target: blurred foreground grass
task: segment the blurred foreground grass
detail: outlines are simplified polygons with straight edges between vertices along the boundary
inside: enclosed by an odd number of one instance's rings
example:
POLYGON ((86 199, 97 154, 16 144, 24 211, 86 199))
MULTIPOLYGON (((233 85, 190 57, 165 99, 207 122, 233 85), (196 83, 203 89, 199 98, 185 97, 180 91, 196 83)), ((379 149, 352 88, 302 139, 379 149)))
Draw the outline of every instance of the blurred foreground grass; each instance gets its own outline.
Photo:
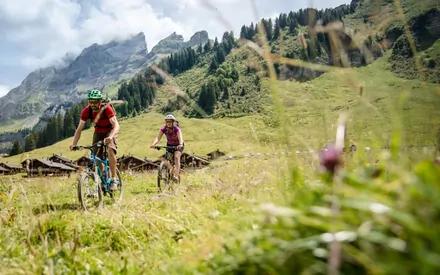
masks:
POLYGON ((94 210, 86 214, 79 209, 76 196, 75 178, 33 179, 20 179, 16 177, 2 177, 0 186, 3 200, 1 204, 0 252, 1 274, 326 274, 330 242, 335 239, 341 244, 341 274, 436 274, 440 268, 440 239, 437 233, 440 229, 438 218, 440 214, 440 168, 431 161, 405 162, 403 153, 397 158, 388 152, 378 155, 378 163, 360 150, 355 156, 346 155, 346 169, 342 170, 333 183, 315 174, 320 163, 315 159, 298 154, 269 156, 265 155, 239 160, 214 162, 211 168, 183 175, 180 196, 171 198, 156 198, 155 173, 124 177, 125 190, 124 199, 120 204, 112 204, 107 196, 104 209, 100 214, 94 210), (295 160, 295 170, 289 170, 288 163, 295 160), (338 205, 337 215, 332 212, 332 203, 338 205))

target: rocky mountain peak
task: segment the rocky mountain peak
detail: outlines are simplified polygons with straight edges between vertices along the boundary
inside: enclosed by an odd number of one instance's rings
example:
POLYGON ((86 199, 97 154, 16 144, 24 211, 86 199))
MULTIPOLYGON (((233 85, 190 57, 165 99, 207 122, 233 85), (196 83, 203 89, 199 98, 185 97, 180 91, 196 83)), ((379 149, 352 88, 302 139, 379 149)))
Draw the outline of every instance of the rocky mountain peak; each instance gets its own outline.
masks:
POLYGON ((83 50, 77 59, 86 56, 107 53, 114 57, 118 59, 124 59, 129 58, 133 54, 147 55, 147 46, 144 32, 138 34, 133 36, 126 40, 116 41, 116 40, 106 44, 100 45, 95 43, 88 47, 83 50))
POLYGON ((209 37, 207 31, 204 30, 196 32, 193 36, 192 36, 188 42, 188 46, 192 47, 200 44, 203 43, 207 42, 209 39, 209 37))
POLYGON ((157 45, 152 48, 151 53, 158 54, 162 54, 177 51, 186 47, 192 47, 198 45, 198 44, 207 42, 209 39, 208 33, 203 30, 197 32, 191 37, 189 41, 185 42, 183 36, 174 32, 172 33, 164 39, 160 41, 157 45))
POLYGON ((178 34, 175 32, 174 32, 167 37, 162 40, 163 41, 175 40, 180 41, 184 41, 184 39, 182 35, 178 34))

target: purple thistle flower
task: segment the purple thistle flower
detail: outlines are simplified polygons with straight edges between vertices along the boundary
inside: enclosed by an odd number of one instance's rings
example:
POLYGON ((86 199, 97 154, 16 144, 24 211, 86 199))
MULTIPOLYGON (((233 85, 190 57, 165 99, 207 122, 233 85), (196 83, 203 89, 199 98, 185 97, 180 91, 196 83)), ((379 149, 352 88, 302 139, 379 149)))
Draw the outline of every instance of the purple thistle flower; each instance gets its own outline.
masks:
POLYGON ((342 151, 334 146, 335 145, 331 145, 326 148, 326 149, 321 151, 320 156, 321 165, 326 171, 331 173, 334 174, 336 170, 342 163, 342 151))

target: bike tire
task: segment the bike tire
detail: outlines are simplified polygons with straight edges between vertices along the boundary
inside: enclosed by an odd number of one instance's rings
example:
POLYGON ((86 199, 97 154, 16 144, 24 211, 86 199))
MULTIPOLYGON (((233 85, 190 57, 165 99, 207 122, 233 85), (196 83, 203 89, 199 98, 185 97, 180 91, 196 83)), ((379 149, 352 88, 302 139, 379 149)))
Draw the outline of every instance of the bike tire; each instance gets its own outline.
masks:
POLYGON ((159 191, 159 193, 161 193, 165 191, 169 183, 169 174, 164 162, 161 162, 160 166, 159 164, 158 172, 157 183, 159 191), (162 185, 161 187, 161 183, 162 181, 162 185), (162 176, 166 175, 165 176, 165 177, 162 176))
POLYGON ((100 181, 96 182, 96 180, 95 173, 91 172, 84 172, 78 181, 77 190, 78 199, 80 204, 80 206, 84 211, 88 211, 89 210, 87 206, 86 205, 85 199, 86 191, 88 190, 84 190, 84 187, 89 184, 88 178, 89 180, 89 178, 93 180, 94 184, 93 188, 95 189, 95 187, 98 183, 98 189, 97 187, 98 195, 99 204, 98 202, 98 208, 101 209, 103 204, 103 196, 102 191, 100 187, 100 181))

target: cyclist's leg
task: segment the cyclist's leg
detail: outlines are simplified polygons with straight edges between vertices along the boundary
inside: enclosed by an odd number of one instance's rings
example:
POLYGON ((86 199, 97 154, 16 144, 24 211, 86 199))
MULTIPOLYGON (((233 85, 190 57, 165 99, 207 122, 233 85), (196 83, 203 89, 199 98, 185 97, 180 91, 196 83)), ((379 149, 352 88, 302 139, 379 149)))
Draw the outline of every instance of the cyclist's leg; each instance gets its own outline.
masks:
POLYGON ((166 158, 166 154, 165 154, 161 156, 160 155, 159 159, 161 162, 160 166, 161 164, 162 166, 160 167, 165 167, 165 170, 164 169, 160 169, 159 172, 159 176, 163 179, 167 178, 166 177, 166 172, 164 171, 170 169, 169 168, 169 164, 166 158))
POLYGON ((169 160, 172 155, 172 152, 169 152, 167 148, 166 152, 167 151, 162 157, 162 161, 167 169, 170 169, 171 168, 171 164, 169 160))
MULTIPOLYGON (((104 138, 101 133, 94 132, 92 142, 92 144, 98 143, 96 142, 103 140, 104 138)), ((94 153, 97 157, 98 157, 102 159, 103 155, 103 151, 102 148, 97 148, 96 146, 92 149, 94 153)), ((102 163, 98 162, 97 163, 102 173, 104 173, 104 168, 102 163)))
MULTIPOLYGON (((111 190, 116 190, 117 188, 117 175, 116 170, 117 156, 116 158, 117 150, 117 134, 115 134, 115 135, 111 141, 107 144, 108 152, 108 157, 110 172, 111 176, 113 180, 111 186, 111 190)), ((106 132, 106 137, 108 136, 110 132, 108 132, 107 134, 106 132)))
POLYGON ((180 159, 184 149, 184 144, 182 148, 183 149, 177 150, 174 153, 174 162, 175 166, 174 175, 176 179, 179 179, 180 177, 180 168, 181 166, 180 159))
POLYGON ((168 161, 170 160, 164 159, 162 161, 167 169, 169 169, 171 166, 170 162, 168 161))

